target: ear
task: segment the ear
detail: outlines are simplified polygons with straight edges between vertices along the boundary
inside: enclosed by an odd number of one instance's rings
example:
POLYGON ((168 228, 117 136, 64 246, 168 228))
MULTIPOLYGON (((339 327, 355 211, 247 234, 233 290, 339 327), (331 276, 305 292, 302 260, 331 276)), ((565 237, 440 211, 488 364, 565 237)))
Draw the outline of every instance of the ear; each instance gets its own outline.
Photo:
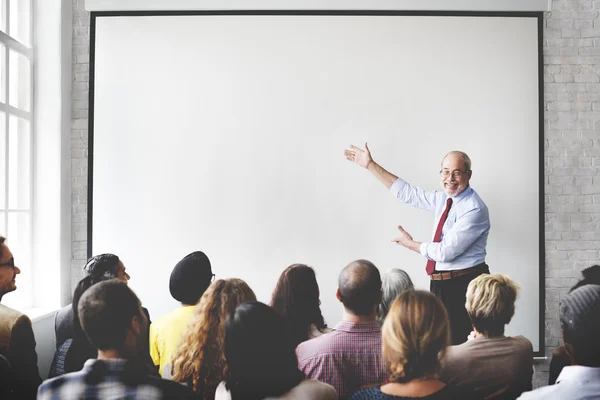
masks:
POLYGON ((142 330, 142 322, 140 317, 136 315, 132 318, 131 327, 131 328, 136 335, 137 335, 141 334, 142 330))
POLYGON ((340 288, 336 289, 336 297, 340 303, 341 301, 342 303, 342 297, 339 289, 340 288))
POLYGON ((472 170, 469 170, 467 173, 468 179, 471 179, 472 175, 472 170))

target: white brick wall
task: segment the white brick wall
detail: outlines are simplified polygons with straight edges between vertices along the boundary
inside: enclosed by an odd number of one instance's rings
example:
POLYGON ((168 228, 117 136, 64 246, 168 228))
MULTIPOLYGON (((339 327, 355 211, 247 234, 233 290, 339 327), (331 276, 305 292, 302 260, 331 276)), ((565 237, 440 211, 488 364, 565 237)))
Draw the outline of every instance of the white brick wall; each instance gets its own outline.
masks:
MULTIPOLYGON (((545 15, 544 27, 545 131, 544 150, 545 173, 546 287, 546 355, 550 354, 561 343, 557 309, 559 300, 577 280, 582 269, 599 261, 600 244, 600 0, 554 0, 551 11, 545 15)), ((84 7, 84 0, 73 0, 73 44, 72 159, 73 193, 72 214, 73 247, 72 268, 74 285, 79 278, 82 266, 86 259, 87 215, 87 136, 89 53, 89 16, 84 7)), ((546 384, 548 364, 537 364, 537 375, 539 384, 546 384)))

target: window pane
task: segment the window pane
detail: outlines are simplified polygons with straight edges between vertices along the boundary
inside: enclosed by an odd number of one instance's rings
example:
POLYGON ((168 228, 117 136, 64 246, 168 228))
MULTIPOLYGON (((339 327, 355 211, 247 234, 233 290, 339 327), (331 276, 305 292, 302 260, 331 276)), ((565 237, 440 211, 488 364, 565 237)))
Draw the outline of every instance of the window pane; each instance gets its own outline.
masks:
MULTIPOLYGON (((13 305, 20 309, 26 308, 31 306, 31 279, 32 275, 31 264, 31 256, 32 252, 31 245, 31 237, 30 214, 27 212, 12 212, 8 214, 8 228, 6 231, 7 242, 6 243, 14 255, 15 263, 19 268, 21 272, 16 279, 17 290, 7 295, 6 300, 7 305, 13 305)), ((4 297, 2 303, 6 303, 4 297)))
POLYGON ((26 111, 30 110, 31 67, 30 60, 21 54, 11 49, 9 52, 9 99, 10 105, 26 111))
POLYGON ((9 35, 13 37, 22 43, 28 46, 30 45, 30 31, 31 9, 31 0, 10 0, 10 6, 9 35))
POLYGON ((9 138, 8 165, 9 185, 8 189, 9 209, 29 209, 30 205, 31 165, 31 138, 29 121, 11 115, 9 121, 9 138))
POLYGON ((7 233, 6 232, 6 223, 5 218, 6 216, 4 212, 0 212, 0 235, 6 237, 7 233))
MULTIPOLYGON (((4 209, 6 206, 6 166, 6 148, 5 125, 5 114, 2 112, 0 112, 0 209, 4 209)), ((4 228, 4 218, 0 222, 4 228)), ((6 231, 4 230, 0 230, 0 235, 6 231)))
POLYGON ((5 64, 6 56, 6 48, 4 44, 0 44, 0 102, 6 102, 5 96, 6 92, 6 62, 5 64))
POLYGON ((6 4, 7 0, 0 0, 0 30, 6 33, 6 4))

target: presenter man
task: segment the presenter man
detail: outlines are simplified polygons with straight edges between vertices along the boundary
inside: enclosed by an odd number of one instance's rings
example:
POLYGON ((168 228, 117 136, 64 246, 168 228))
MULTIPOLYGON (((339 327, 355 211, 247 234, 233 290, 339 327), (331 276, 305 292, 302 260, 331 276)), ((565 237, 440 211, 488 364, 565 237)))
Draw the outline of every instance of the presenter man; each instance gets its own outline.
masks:
POLYGON ((428 242, 417 242, 402 226, 398 226, 400 233, 393 241, 409 249, 419 253, 426 259, 425 269, 430 278, 430 290, 445 304, 450 320, 453 345, 465 342, 471 330, 472 325, 465 308, 467 286, 471 280, 483 273, 489 273, 489 269, 485 261, 486 247, 490 224, 487 206, 469 184, 472 175, 470 158, 464 152, 452 151, 443 158, 440 172, 442 191, 425 191, 419 187, 413 186, 389 172, 374 161, 366 143, 364 150, 353 145, 344 151, 345 158, 368 170, 398 198, 405 203, 421 209, 433 211, 435 215, 434 232, 432 240, 428 242))

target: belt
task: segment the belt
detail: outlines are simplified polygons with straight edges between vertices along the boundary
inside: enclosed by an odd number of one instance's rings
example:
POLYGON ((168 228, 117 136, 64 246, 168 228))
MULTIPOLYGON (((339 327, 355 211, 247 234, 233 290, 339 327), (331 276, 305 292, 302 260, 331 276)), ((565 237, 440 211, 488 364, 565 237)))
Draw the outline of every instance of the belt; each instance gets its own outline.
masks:
POLYGON ((429 276, 431 280, 450 280, 450 279, 470 274, 479 271, 481 268, 481 264, 476 266, 464 269, 448 271, 446 272, 433 273, 429 276))

